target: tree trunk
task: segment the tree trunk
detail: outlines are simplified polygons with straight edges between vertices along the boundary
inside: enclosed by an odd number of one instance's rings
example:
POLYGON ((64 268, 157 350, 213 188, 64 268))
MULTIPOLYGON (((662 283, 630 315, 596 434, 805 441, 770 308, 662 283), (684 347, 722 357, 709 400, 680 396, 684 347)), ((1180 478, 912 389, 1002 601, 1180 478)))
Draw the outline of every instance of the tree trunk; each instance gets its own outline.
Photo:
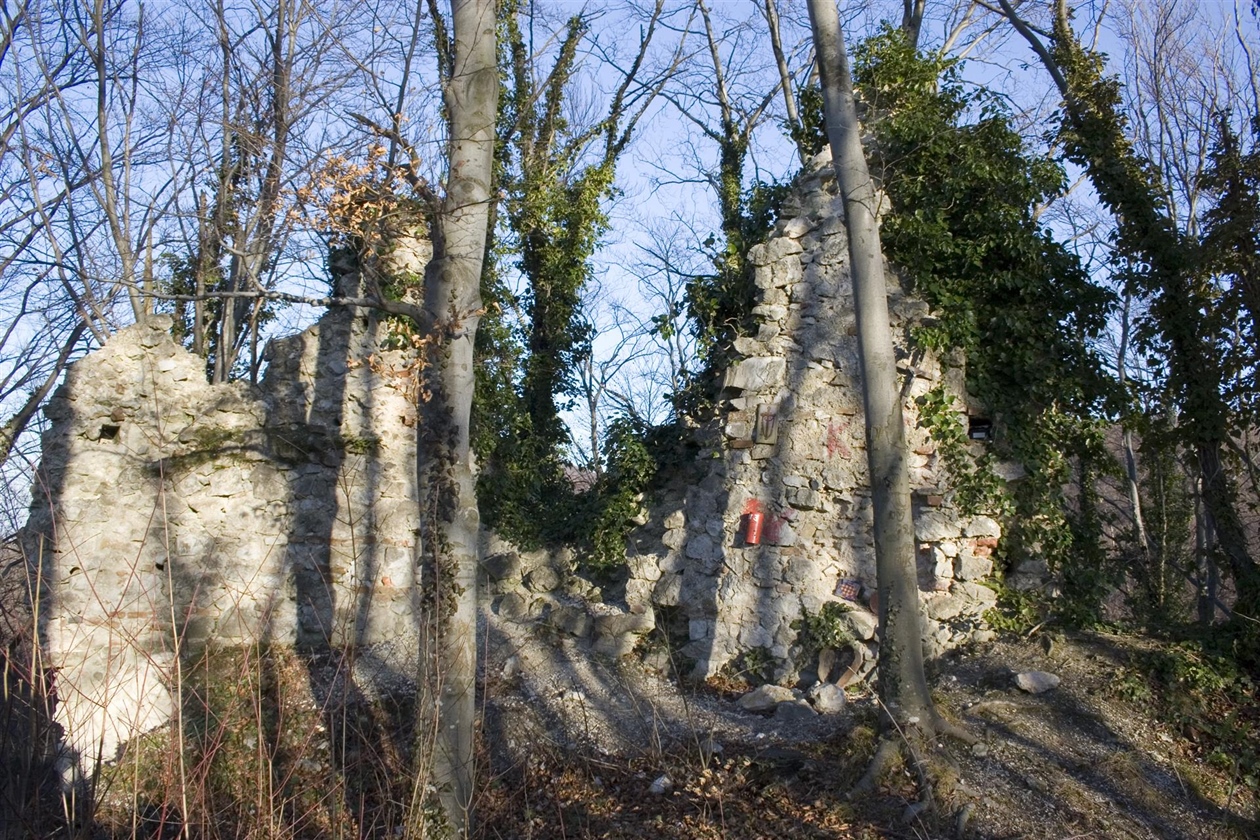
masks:
POLYGON ((472 826, 473 744, 475 726, 476 592, 479 520, 469 439, 469 423, 474 387, 474 341, 481 307, 480 284, 488 225, 498 87, 495 3, 491 0, 456 0, 452 3, 453 45, 451 72, 444 91, 449 130, 449 169, 445 198, 435 224, 435 257, 426 280, 424 303, 425 331, 437 341, 425 379, 430 396, 424 408, 419 444, 419 481, 423 549, 419 597, 429 610, 422 655, 430 665, 420 699, 421 731, 427 733, 429 755, 419 756, 421 770, 428 769, 451 835, 466 837, 472 826))
POLYGON ((907 452, 889 316, 884 265, 876 214, 876 194, 864 157, 847 59, 834 0, 810 0, 808 5, 822 85, 828 138, 845 208, 863 384, 869 471, 873 505, 881 638, 878 689, 888 712, 901 727, 913 722, 931 731, 939 720, 926 683, 910 500, 907 452))

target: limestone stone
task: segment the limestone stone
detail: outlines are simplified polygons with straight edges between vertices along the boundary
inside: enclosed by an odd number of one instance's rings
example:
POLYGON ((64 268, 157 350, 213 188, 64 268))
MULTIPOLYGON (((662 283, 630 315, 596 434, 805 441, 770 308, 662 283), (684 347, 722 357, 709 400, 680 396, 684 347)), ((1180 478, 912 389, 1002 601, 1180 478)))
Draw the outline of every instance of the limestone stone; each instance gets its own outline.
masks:
POLYGON ((516 592, 509 592, 501 597, 498 603, 497 610, 499 616, 509 621, 521 621, 529 617, 528 604, 525 597, 516 592))
POLYGON ((794 701, 795 697, 791 689, 771 684, 765 684, 741 696, 737 702, 740 707, 746 711, 757 712, 771 711, 781 703, 794 701))
POLYGON ((962 533, 963 527, 961 522, 957 516, 950 512, 938 509, 930 509, 919 512, 914 518, 915 536, 919 542, 934 542, 958 537, 962 533))
POLYGON ((947 593, 941 593, 928 598, 925 604, 925 611, 928 617, 937 622, 946 621, 955 617, 961 613, 965 605, 964 598, 958 595, 947 593))
POLYGON ((972 612, 982 612, 995 606, 997 601, 997 593, 989 587, 970 581, 955 581, 951 589, 963 595, 973 606, 968 609, 972 612))
POLYGON ((519 575, 522 566, 520 556, 513 552, 505 552, 486 557, 482 562, 482 566, 491 580, 498 581, 512 578, 519 575))
POLYGON ((598 655, 614 659, 620 659, 632 655, 637 647, 640 636, 633 634, 614 636, 603 636, 597 637, 593 645, 594 652, 598 655))
POLYGON ((987 557, 980 557, 970 552, 962 552, 955 559, 955 577, 961 580, 972 581, 983 579, 992 574, 993 568, 993 561, 987 557))
POLYGON ((556 629, 579 638, 584 638, 590 634, 593 626, 592 616, 580 607, 566 604, 555 607, 550 613, 547 620, 550 625, 556 629))
POLYGON ((878 626, 878 618, 873 612, 858 608, 848 610, 841 615, 850 629, 854 637, 859 640, 868 641, 875 638, 878 626))
POLYGON ((681 600, 683 575, 675 573, 665 573, 657 582, 653 589, 652 600, 657 604, 664 606, 678 606, 681 600))
POLYGON ((725 373, 722 385, 724 389, 747 391, 765 391, 776 389, 782 385, 785 379, 787 366, 786 359, 779 357, 755 357, 745 359, 737 363, 725 373))
POLYGON ((782 321, 787 317, 788 313, 787 307, 781 304, 764 303, 753 306, 752 314, 769 322, 782 321))
POLYGON ((597 636, 604 637, 646 633, 655 627, 655 616, 650 610, 639 613, 630 612, 600 615, 595 618, 594 629, 597 636))
POLYGON ((755 266, 771 265, 785 258, 802 252, 802 246, 795 239, 787 237, 778 237, 756 245, 749 249, 748 258, 749 263, 755 266))
POLYGON ((531 593, 542 594, 551 592, 558 588, 561 582, 560 576, 554 568, 544 565, 536 568, 529 572, 525 579, 525 583, 531 593))
POLYGON ((1041 671, 1024 671, 1016 674, 1014 680, 1017 687, 1024 692, 1032 694, 1041 694, 1056 688, 1061 682, 1061 678, 1052 673, 1041 671))
POLYGON ((999 524, 993 518, 985 516, 975 516, 970 519, 967 524, 964 532, 967 537, 997 537, 1001 535, 1001 529, 999 524))
POLYGON ((711 573, 721 561, 722 553, 720 545, 707 533, 692 534, 688 539, 685 550, 686 557, 699 562, 701 568, 707 573, 711 573))
POLYGON ((833 683, 821 682, 808 691, 806 697, 816 711, 822 714, 835 714, 844 710, 846 703, 845 691, 833 683))
POLYGON ((788 504, 795 508, 809 510, 821 508, 821 498, 818 492, 808 487, 794 487, 788 489, 785 495, 788 504))
POLYGON ((806 699, 794 699, 779 703, 775 708, 774 719, 788 724, 809 721, 819 715, 806 699))
MULTIPOLYGON (((686 566, 686 560, 684 556, 681 552, 675 550, 671 550, 659 558, 658 564, 662 573, 674 573, 683 571, 686 566)), ((685 539, 685 531, 682 538, 685 539)), ((680 547, 682 542, 680 539, 680 547)))

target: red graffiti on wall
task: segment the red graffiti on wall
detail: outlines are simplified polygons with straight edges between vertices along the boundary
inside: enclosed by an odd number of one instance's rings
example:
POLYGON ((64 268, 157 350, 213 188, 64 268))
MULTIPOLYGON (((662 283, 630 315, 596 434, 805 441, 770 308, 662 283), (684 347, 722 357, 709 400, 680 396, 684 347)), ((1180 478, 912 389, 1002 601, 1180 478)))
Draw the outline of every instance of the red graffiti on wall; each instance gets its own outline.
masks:
POLYGON ((827 432, 826 448, 829 459, 833 458, 838 451, 846 459, 852 457, 852 453, 844 439, 848 424, 833 422, 828 425, 827 432))

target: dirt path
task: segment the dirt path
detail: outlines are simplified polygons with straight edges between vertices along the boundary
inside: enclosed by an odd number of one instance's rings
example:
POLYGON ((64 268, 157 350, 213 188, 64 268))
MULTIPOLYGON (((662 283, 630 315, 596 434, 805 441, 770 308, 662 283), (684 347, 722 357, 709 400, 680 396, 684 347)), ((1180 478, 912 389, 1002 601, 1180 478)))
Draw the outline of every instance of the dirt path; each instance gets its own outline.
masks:
POLYGON ((1199 759, 1195 745, 1179 739, 1142 704, 1131 702, 1118 690, 1144 640, 1099 634, 1004 641, 936 663, 934 693, 945 712, 981 738, 976 748, 944 743, 941 750, 959 774, 950 820, 899 826, 896 814, 914 795, 913 785, 893 781, 871 802, 845 803, 842 795, 868 755, 875 702, 869 691, 850 692, 848 707, 838 714, 783 718, 742 711, 731 694, 679 686, 629 658, 620 665, 594 660, 570 640, 522 637, 518 626, 500 625, 490 618, 486 662, 487 734, 502 767, 594 759, 604 777, 598 794, 608 797, 603 818, 570 821, 565 836, 637 836, 635 821, 653 812, 661 837, 958 837, 957 808, 965 808, 963 837, 1062 840, 1066 838, 1255 838, 1255 802, 1245 790, 1199 759), (738 764, 742 769, 718 825, 700 784, 738 764), (1039 695, 1026 694, 1014 685, 1015 672, 1042 670, 1061 677, 1058 687, 1039 695), (802 808, 799 831, 782 828, 773 810, 802 808), (649 787, 665 775, 673 789, 657 796, 649 787), (740 812, 765 823, 746 825, 730 817, 740 812))

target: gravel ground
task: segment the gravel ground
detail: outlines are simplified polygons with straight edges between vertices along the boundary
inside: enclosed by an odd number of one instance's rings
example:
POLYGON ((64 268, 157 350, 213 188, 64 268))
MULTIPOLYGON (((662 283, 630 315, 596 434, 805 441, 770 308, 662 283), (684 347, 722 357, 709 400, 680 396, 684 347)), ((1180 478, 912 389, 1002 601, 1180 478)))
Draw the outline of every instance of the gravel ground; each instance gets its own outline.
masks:
MULTIPOLYGON (((942 742, 938 756, 957 773, 956 791, 946 808, 961 816, 963 836, 971 838, 1170 838, 1257 838, 1254 799, 1197 759, 1198 750, 1151 716, 1151 709, 1126 701, 1116 689, 1132 653, 1151 641, 1098 634, 1053 637, 1043 632, 1031 639, 1002 640, 977 650, 952 655, 933 666, 933 691, 943 711, 981 739, 977 747, 942 742), (1048 671, 1062 679, 1057 688, 1033 696, 1016 688, 1014 674, 1030 670, 1048 671)), ((788 721, 739 709, 733 694, 685 687, 629 657, 618 664, 594 659, 574 640, 531 636, 520 627, 487 616, 486 733, 501 761, 527 761, 539 751, 650 763, 680 752, 762 754, 798 750, 818 755, 822 744, 844 744, 844 732, 873 719, 871 690, 851 691, 845 711, 788 721)), ((879 836, 938 836, 925 827, 902 826, 879 836)), ((883 790, 883 798, 905 796, 906 784, 883 790)), ((959 836, 956 819, 948 836, 959 836)))

